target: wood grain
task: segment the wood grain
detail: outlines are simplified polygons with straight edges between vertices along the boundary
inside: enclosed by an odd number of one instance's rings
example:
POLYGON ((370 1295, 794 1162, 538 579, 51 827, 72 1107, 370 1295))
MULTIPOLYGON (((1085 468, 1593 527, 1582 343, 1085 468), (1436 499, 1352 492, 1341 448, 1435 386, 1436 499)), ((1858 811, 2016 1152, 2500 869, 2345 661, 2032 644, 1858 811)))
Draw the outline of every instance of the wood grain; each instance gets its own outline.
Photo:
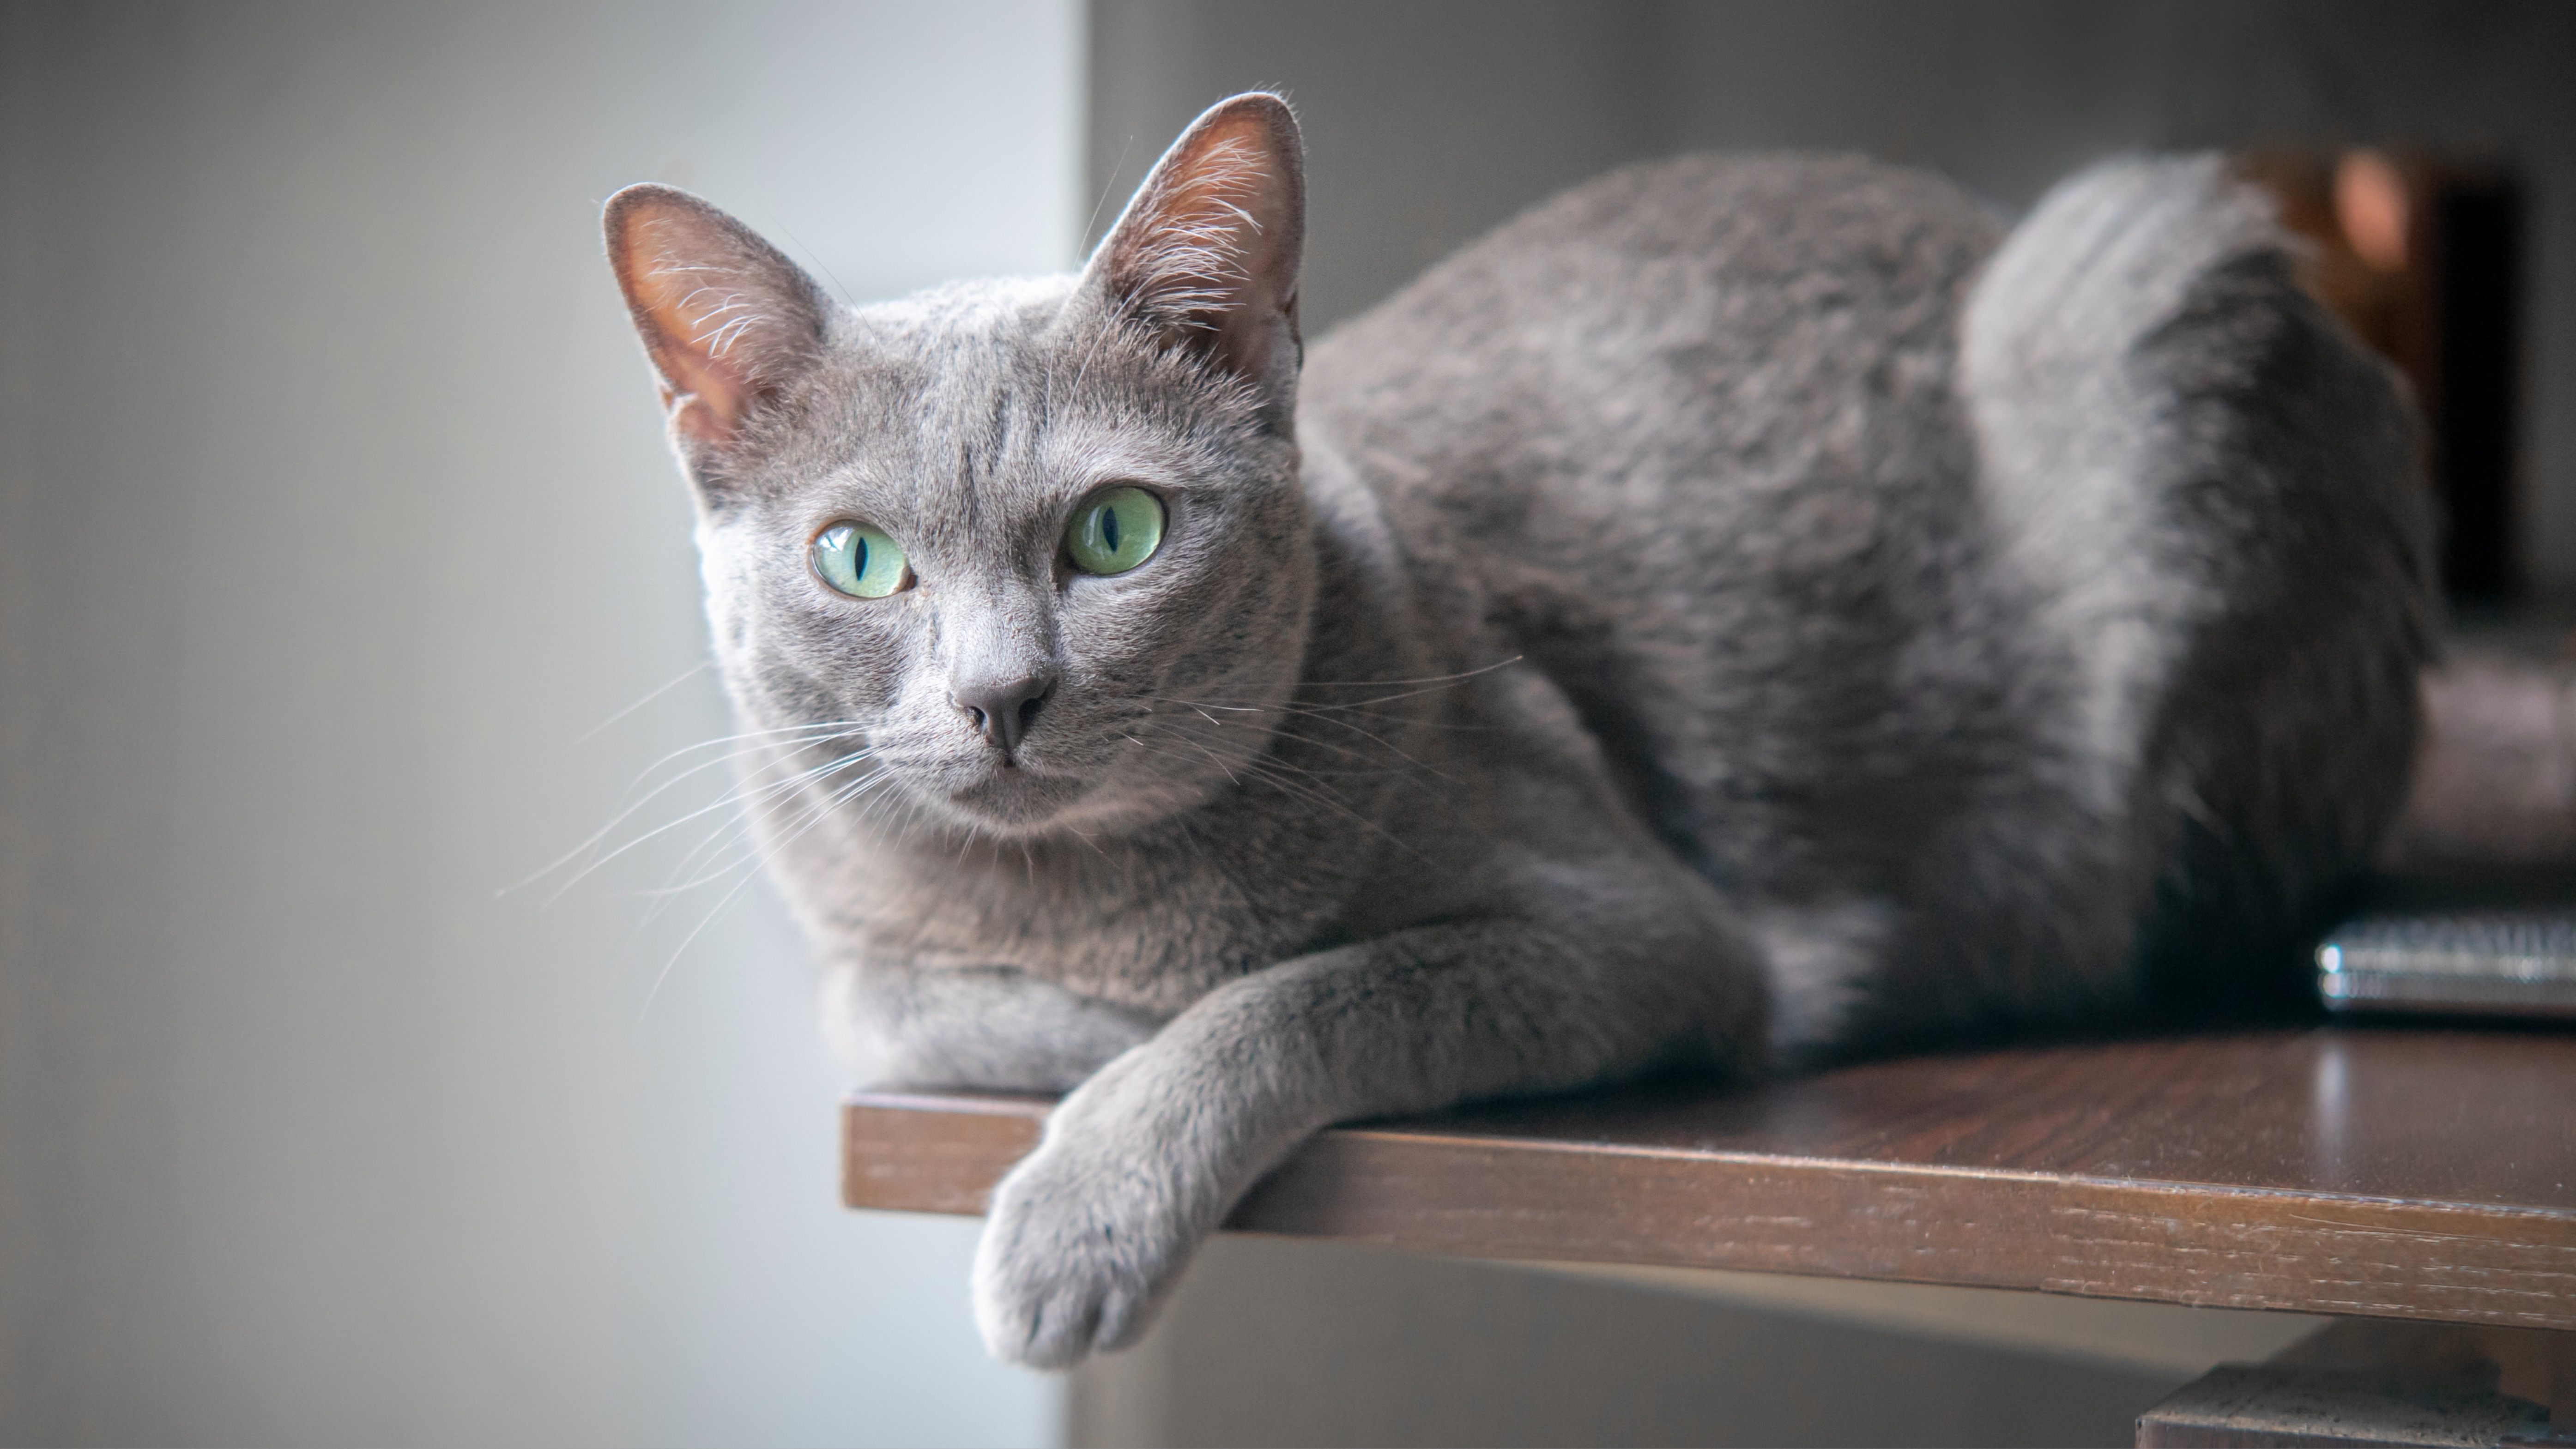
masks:
MULTIPOLYGON (((2022 1289, 2209 1305, 2576 1329, 2576 1035, 2345 1027, 2086 1044, 1884 1062, 1750 1089, 1662 1086, 1339 1128, 1322 1135, 1251 1193, 1228 1224, 1241 1230, 1350 1238, 1468 1256, 1723 1268, 2022 1289)), ((846 1110, 845 1200, 852 1206, 977 1213, 992 1183, 1034 1143, 1047 1106, 1040 1099, 864 1095, 846 1110)))

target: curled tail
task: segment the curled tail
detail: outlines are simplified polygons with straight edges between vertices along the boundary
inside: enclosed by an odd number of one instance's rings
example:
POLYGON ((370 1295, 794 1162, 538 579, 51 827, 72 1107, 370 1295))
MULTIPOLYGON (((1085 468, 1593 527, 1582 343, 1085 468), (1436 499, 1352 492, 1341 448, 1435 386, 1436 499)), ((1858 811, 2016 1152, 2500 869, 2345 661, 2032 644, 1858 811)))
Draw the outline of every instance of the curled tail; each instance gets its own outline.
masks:
POLYGON ((2241 989, 2248 973, 2296 963, 2301 937, 2324 928, 2364 876, 2401 803, 2417 731, 2417 674, 2433 648, 2429 521, 2411 410, 2394 375, 2298 286, 2269 204, 2213 157, 2116 159, 2061 183, 2009 237, 1975 287, 1962 320, 1961 378, 1979 449, 1981 494, 2003 563, 2025 591, 2031 644, 2058 657, 2048 741, 2067 791, 2122 847, 2128 968, 2157 994, 2241 989))
POLYGON ((1961 367, 1980 448, 1984 493, 2007 556, 2036 600, 2035 622, 2072 657, 2078 676, 2069 744, 2087 763, 2084 795, 2095 810, 2116 812, 2139 761, 2150 719, 2194 627, 2225 604, 2212 587, 2206 545, 2174 507, 2185 478, 2174 465, 2175 372, 2190 368, 2194 349, 2223 356, 2231 336, 2196 337, 2183 320, 2230 271, 2279 257, 2282 237, 2262 199, 2231 181, 2217 157, 2119 159, 2090 168, 2056 187, 2011 234, 1976 285, 1963 320, 1961 367))

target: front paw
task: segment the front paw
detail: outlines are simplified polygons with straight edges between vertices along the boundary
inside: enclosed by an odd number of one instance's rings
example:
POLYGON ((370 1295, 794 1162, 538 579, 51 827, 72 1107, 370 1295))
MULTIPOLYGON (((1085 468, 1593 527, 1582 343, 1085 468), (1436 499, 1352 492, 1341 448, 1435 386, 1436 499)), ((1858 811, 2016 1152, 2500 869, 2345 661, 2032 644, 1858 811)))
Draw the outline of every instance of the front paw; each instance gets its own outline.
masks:
POLYGON ((972 1274, 975 1316, 989 1350, 999 1358, 1042 1369, 1068 1369, 1092 1353, 1125 1348, 1143 1334, 1157 1303, 1207 1230, 1192 1224, 1179 1184, 1145 1152, 1127 1152, 1050 1133, 1048 1140, 1007 1175, 996 1189, 972 1274))

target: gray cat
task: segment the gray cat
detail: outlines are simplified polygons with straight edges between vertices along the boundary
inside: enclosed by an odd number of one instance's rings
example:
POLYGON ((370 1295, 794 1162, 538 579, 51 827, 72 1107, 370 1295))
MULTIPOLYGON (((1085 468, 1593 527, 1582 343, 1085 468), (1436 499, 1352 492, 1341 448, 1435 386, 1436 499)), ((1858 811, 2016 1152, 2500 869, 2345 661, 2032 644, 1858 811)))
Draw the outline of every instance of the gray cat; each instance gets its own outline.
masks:
POLYGON ((996 1189, 973 1280, 978 1323, 997 1355, 1049 1367, 1133 1342, 1197 1245, 1255 1179, 1324 1124, 1684 1067, 1743 1073, 1970 1033, 2134 1018, 2197 975, 2250 984, 2333 908, 2401 804, 2430 629, 2425 515, 2408 412, 2390 376, 2296 287, 2269 212, 2207 159, 2114 161, 2066 182, 2009 232, 1939 179, 1842 158, 1693 159, 1626 169, 1530 211, 1304 354, 1296 315, 1303 191, 1297 127, 1280 99, 1255 93, 1213 107, 1173 145, 1079 277, 961 284, 885 305, 843 309, 739 222, 677 190, 639 185, 608 203, 607 240, 694 489, 715 650, 745 726, 764 741, 762 829, 787 895, 827 966, 827 1032, 869 1084, 1069 1090, 1037 1149, 996 1189))

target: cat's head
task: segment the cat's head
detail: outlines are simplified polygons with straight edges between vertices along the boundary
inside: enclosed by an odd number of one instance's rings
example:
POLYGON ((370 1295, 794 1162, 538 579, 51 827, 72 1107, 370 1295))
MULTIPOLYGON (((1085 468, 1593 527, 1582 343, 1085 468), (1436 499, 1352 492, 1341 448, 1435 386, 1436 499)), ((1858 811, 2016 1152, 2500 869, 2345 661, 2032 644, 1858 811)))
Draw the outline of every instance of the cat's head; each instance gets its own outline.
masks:
POLYGON ((730 691, 754 728, 844 723, 832 749, 867 748, 873 768, 822 777, 891 808, 882 817, 1007 836, 1129 828, 1198 805, 1265 745, 1263 721, 1293 687, 1304 651, 1316 569, 1292 426, 1301 343, 1295 310, 1304 200, 1298 132, 1283 101, 1256 93, 1216 105, 1174 143, 1078 277, 960 284, 864 309, 833 306, 806 274, 734 218, 683 192, 648 185, 620 191, 605 210, 608 254, 660 383, 672 442, 699 501, 699 538, 715 648, 730 691))

